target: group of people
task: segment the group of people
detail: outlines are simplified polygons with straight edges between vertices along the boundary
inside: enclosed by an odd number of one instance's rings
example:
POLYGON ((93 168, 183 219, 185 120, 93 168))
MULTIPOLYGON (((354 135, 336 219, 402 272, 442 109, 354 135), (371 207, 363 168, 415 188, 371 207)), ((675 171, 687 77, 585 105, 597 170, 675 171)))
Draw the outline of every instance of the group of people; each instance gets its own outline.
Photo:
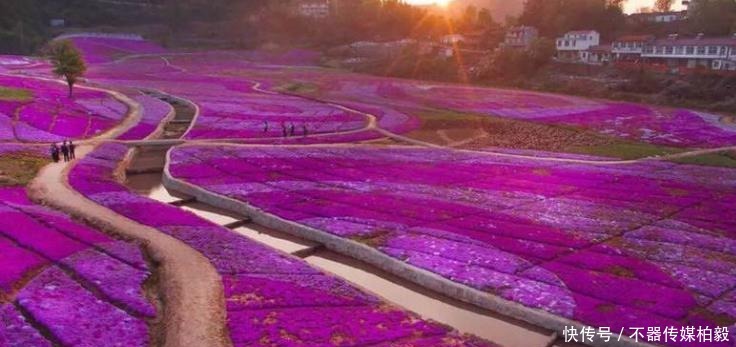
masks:
POLYGON ((76 147, 74 143, 70 140, 65 140, 60 147, 55 143, 51 144, 50 152, 52 160, 57 163, 59 162, 62 156, 65 163, 76 158, 75 155, 75 151, 76 147))
MULTIPOLYGON (((288 128, 286 122, 281 122, 282 135, 284 138, 292 136, 295 136, 296 128, 293 122, 289 124, 288 128)), ((306 137, 307 135, 308 137, 308 130, 306 124, 302 124, 302 135, 306 137)), ((269 131, 269 125, 268 121, 264 121, 264 125, 263 132, 266 133, 269 131)))

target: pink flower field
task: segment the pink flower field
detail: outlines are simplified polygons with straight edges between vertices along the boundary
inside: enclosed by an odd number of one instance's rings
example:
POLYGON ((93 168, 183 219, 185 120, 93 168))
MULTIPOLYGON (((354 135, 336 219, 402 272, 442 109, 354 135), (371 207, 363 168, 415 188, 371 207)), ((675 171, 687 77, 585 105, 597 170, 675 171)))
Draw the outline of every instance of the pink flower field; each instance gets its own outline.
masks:
POLYGON ((67 139, 82 139, 101 134, 121 122, 127 113, 127 107, 106 93, 81 88, 77 88, 73 98, 68 98, 66 86, 60 83, 30 78, 0 75, 0 141, 7 142, 57 142, 67 139), (2 90, 8 91, 9 96, 3 96, 2 90))
POLYGON ((734 268, 736 216, 727 206, 736 202, 736 174, 732 170, 670 164, 656 162, 624 166, 600 166, 502 158, 491 155, 409 147, 306 147, 186 146, 172 151, 171 175, 218 195, 235 199, 282 220, 296 222, 315 233, 327 233, 377 249, 385 255, 439 275, 447 279, 523 305, 594 326, 604 326, 617 330, 637 326, 677 327, 706 324, 712 326, 736 321, 736 306, 733 300, 736 275, 734 268))
POLYGON ((99 232, 74 222, 64 215, 34 204, 27 200, 24 188, 0 188, 0 263, 2 267, 0 284, 0 346, 143 346, 149 343, 148 320, 156 317, 156 311, 143 294, 143 284, 150 274, 140 249, 134 244, 115 240, 99 232))
POLYGON ((341 75, 302 70, 298 72, 275 76, 254 71, 262 80, 295 81, 320 86, 320 95, 327 99, 340 102, 346 100, 367 102, 390 106, 396 109, 420 109, 430 107, 440 110, 463 112, 536 122, 545 124, 571 126, 594 131, 602 135, 611 136, 633 141, 677 147, 696 147, 709 148, 736 145, 736 125, 721 123, 718 115, 684 109, 675 109, 620 102, 586 99, 577 97, 522 91, 439 84, 355 75, 341 75))
POLYGON ((422 320, 404 311, 387 305, 378 299, 355 288, 343 281, 320 272, 298 259, 281 253, 239 236, 229 230, 199 218, 189 212, 139 196, 129 191, 114 179, 113 171, 128 149, 121 145, 106 145, 99 148, 74 168, 70 178, 71 185, 78 191, 97 203, 144 225, 150 226, 180 240, 201 253, 212 262, 223 280, 230 338, 235 346, 271 345, 286 346, 390 345, 394 340, 413 346, 493 346, 488 343, 472 338, 460 336, 443 326, 422 320))
MULTIPOLYGON (((320 56, 307 50, 171 52, 136 35, 79 34, 66 37, 81 49, 89 66, 84 86, 68 99, 65 85, 50 80, 50 64, 40 59, 0 55, 0 178, 21 167, 20 159, 47 156, 48 143, 81 138, 78 160, 48 166, 30 186, 0 186, 0 346, 163 346, 172 332, 197 328, 164 321, 173 311, 190 306, 167 301, 168 290, 187 288, 201 277, 185 265, 202 261, 216 286, 204 295, 210 308, 191 314, 223 319, 210 333, 225 346, 447 346, 497 346, 494 342, 465 334, 389 302, 344 278, 317 269, 299 257, 272 248, 181 208, 191 201, 236 214, 261 227, 319 244, 308 251, 338 253, 402 278, 434 298, 438 293, 465 303, 464 311, 495 312, 505 319, 530 323, 533 328, 562 334, 563 326, 607 328, 628 337, 639 327, 682 332, 689 327, 731 330, 708 346, 734 346, 736 330, 736 170, 728 167, 681 164, 675 156, 629 160, 544 150, 481 146, 480 150, 455 149, 412 138, 417 131, 444 126, 423 112, 513 119, 587 131, 627 143, 675 147, 695 157, 710 153, 688 151, 736 146, 736 127, 710 113, 559 95, 357 75, 318 67, 320 56), (126 185, 125 176, 137 174, 129 160, 139 154, 153 163, 170 147, 161 179, 171 195, 183 199, 168 204, 140 195, 126 185), (109 225, 88 225, 52 208, 85 215, 60 202, 45 199, 37 185, 70 192, 71 205, 95 204, 110 217, 109 225), (181 269, 193 282, 171 280, 168 264, 181 260, 156 243, 162 239, 191 255, 181 269), (99 136, 115 129, 133 114, 141 119, 114 140, 99 136), (116 100, 111 90, 128 96, 116 100)), ((685 340, 657 340, 663 346, 702 346, 685 340)), ((145 175, 160 174, 162 167, 145 167, 145 175)), ((616 346, 633 346, 627 339, 616 346)))

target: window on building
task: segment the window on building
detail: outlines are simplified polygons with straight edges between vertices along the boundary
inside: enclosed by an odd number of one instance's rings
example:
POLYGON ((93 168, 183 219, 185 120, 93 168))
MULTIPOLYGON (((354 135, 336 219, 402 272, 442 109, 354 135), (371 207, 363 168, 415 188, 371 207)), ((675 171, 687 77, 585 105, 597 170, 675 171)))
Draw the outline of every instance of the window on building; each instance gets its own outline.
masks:
POLYGON ((683 54, 684 52, 684 47, 682 46, 678 46, 676 47, 675 48, 675 54, 683 54))
POLYGON ((716 46, 709 46, 708 49, 708 54, 711 55, 716 55, 718 52, 718 47, 716 46))
POLYGON ((673 54, 673 47, 671 46, 666 46, 665 49, 665 53, 668 54, 673 54))
POLYGON ((690 55, 694 54, 695 50, 696 49, 692 46, 687 46, 686 49, 686 54, 690 55))
POLYGON ((701 46, 697 47, 697 54, 702 55, 704 55, 706 52, 706 48, 704 46, 701 46))

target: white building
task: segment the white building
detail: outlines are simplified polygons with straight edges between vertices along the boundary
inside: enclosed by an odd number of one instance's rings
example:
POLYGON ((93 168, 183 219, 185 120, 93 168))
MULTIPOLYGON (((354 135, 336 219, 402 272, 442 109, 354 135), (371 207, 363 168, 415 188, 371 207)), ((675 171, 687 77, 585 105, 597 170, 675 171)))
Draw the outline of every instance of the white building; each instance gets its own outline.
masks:
POLYGON ((446 35, 441 37, 439 42, 445 45, 455 45, 464 43, 466 41, 466 37, 464 35, 460 34, 449 34, 451 35, 446 35))
POLYGON ((604 65, 609 63, 613 60, 612 55, 612 46, 610 45, 591 46, 587 51, 583 52, 583 58, 582 62, 586 64, 595 65, 604 65))
POLYGON ((317 18, 321 19, 329 16, 331 12, 331 5, 329 0, 302 0, 297 2, 296 7, 296 11, 300 16, 313 18, 317 18))
POLYGON ((652 42, 656 39, 653 35, 630 35, 617 38, 612 44, 611 52, 616 60, 623 61, 639 61, 643 52, 644 46, 652 42))
POLYGON ((632 14, 628 17, 632 22, 641 23, 670 23, 685 20, 687 17, 687 11, 671 11, 669 12, 658 12, 638 13, 632 14))
POLYGON ((647 63, 664 64, 671 68, 686 68, 691 69, 700 67, 715 70, 736 70, 736 37, 706 38, 701 35, 694 38, 680 38, 675 35, 670 35, 670 38, 655 40, 644 46, 641 56, 647 63))
POLYGON ((538 30, 536 28, 529 26, 517 26, 509 29, 506 33, 504 43, 505 47, 517 48, 521 48, 525 49, 529 48, 532 43, 538 38, 539 34, 538 30))
POLYGON ((583 61, 587 61, 588 50, 592 47, 600 45, 600 35, 597 31, 591 30, 585 30, 581 31, 573 31, 566 33, 563 37, 556 39, 557 59, 561 61, 574 62, 583 61))

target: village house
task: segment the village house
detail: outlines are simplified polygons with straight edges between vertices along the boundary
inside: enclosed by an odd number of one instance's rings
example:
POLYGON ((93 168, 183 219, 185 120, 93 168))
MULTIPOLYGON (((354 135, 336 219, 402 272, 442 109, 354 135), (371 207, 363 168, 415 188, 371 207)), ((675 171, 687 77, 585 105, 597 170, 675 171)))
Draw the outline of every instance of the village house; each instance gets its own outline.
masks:
POLYGON ((683 68, 690 69, 702 68, 714 70, 736 70, 736 36, 729 37, 707 38, 702 35, 692 38, 681 38, 676 35, 671 35, 664 39, 655 40, 645 45, 641 56, 645 63, 654 64, 663 64, 674 70, 683 68))
POLYGON ((587 64, 596 65, 604 65, 609 63, 613 60, 612 55, 612 45, 598 45, 590 47, 584 54, 582 62, 587 64))
POLYGON ((538 30, 536 28, 529 26, 517 26, 509 29, 506 33, 503 45, 505 47, 513 48, 528 49, 534 41, 538 38, 539 34, 538 30))
POLYGON ((582 30, 580 31, 573 31, 566 33, 563 37, 556 39, 557 58, 559 61, 568 62, 584 62, 588 60, 589 52, 588 50, 592 47, 600 45, 600 35, 597 31, 591 30, 582 30))
POLYGON ((652 42, 656 39, 654 35, 629 35, 620 37, 613 41, 611 51, 614 59, 618 61, 635 62, 640 60, 643 52, 644 46, 652 42))
POLYGON ((331 4, 330 0, 300 0, 295 3, 295 10, 298 15, 305 17, 320 19, 326 18, 330 15, 331 11, 331 4))
POLYGON ((629 15, 628 18, 629 21, 635 23, 671 23, 686 20, 688 11, 670 11, 668 12, 658 12, 636 13, 629 15))

